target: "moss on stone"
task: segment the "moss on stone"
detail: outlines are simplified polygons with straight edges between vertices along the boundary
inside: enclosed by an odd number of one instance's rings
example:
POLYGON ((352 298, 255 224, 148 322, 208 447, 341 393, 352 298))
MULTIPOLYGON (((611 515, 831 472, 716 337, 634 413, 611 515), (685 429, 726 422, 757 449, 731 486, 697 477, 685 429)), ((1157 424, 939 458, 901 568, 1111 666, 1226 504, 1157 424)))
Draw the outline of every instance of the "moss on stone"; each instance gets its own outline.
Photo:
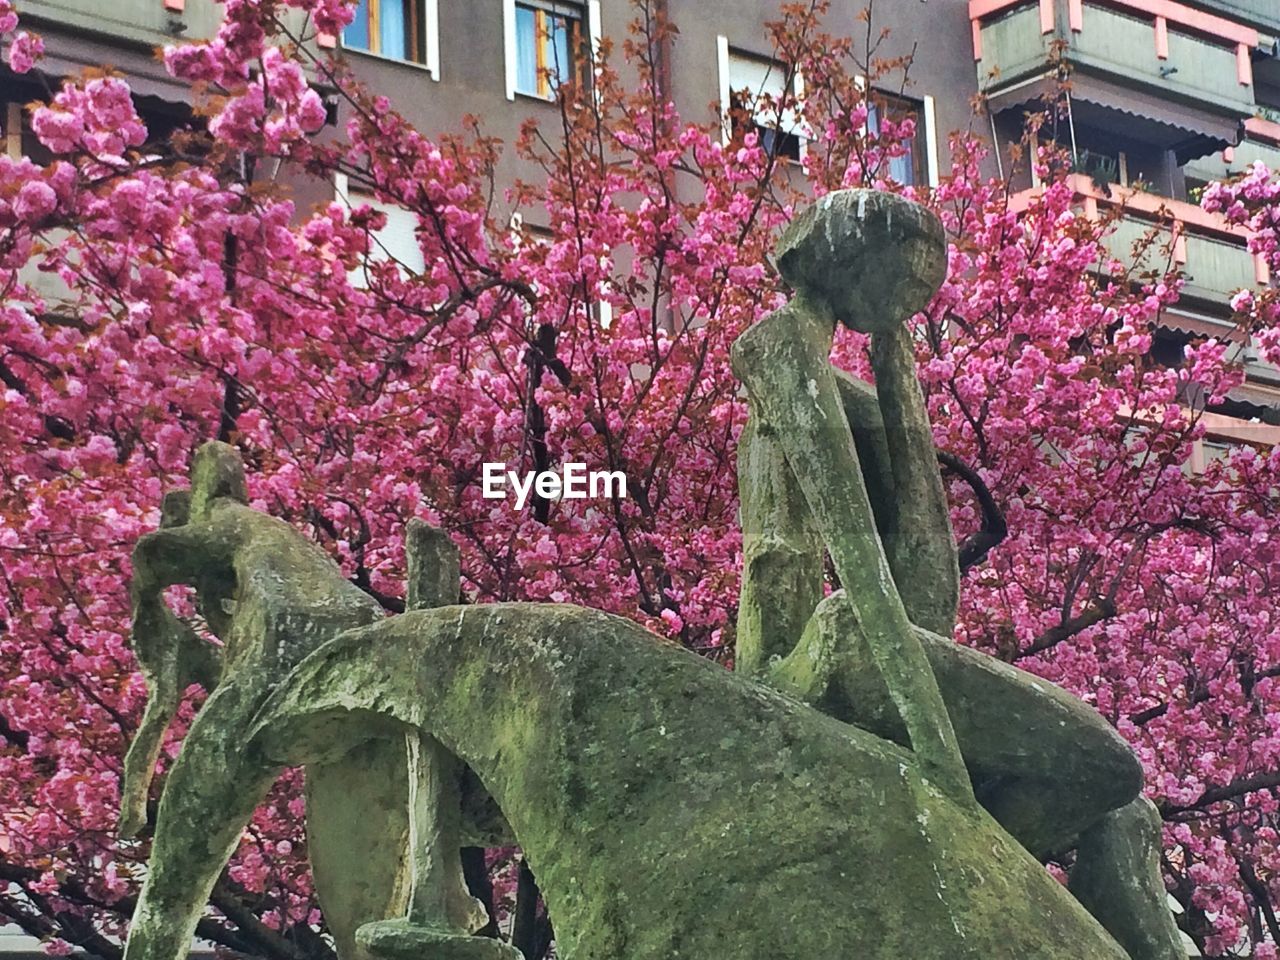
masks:
POLYGON ((553 918, 562 955, 573 960, 666 960, 679 956, 771 960, 845 956, 958 960, 1001 956, 1032 960, 1122 960, 1125 956, 1065 890, 984 812, 962 808, 925 781, 910 753, 684 651, 665 646, 631 622, 586 609, 555 605, 499 604, 415 612, 346 634, 306 660, 261 713, 255 733, 262 750, 279 762, 310 762, 359 731, 390 722, 411 725, 434 736, 475 771, 501 807, 537 875, 553 918))

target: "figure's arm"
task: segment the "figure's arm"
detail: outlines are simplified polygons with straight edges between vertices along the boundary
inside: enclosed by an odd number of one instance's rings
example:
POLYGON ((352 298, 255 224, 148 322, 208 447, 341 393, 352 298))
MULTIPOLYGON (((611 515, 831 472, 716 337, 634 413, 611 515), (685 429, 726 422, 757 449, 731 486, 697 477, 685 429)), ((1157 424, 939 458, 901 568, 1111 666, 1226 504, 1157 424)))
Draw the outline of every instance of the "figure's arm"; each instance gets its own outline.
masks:
POLYGON ((143 717, 125 756, 121 788, 121 810, 118 830, 121 837, 133 837, 147 823, 147 799, 166 731, 180 705, 185 690, 195 682, 211 692, 216 685, 221 663, 217 648, 205 641, 188 625, 177 617, 161 602, 149 602, 134 611, 132 643, 148 687, 148 698, 143 717))
POLYGON ((864 631, 875 662, 910 733, 913 748, 927 777, 958 801, 972 801, 972 790, 945 705, 922 647, 911 626, 879 539, 860 465, 829 359, 834 323, 828 311, 798 298, 740 335, 733 348, 734 369, 745 384, 755 409, 775 431, 864 631))
POLYGON ((948 504, 939 469, 931 426, 917 376, 911 334, 904 324, 872 334, 872 363, 876 378, 876 390, 892 472, 892 511, 887 530, 882 526, 888 560, 912 623, 945 637, 953 634, 959 595, 959 569, 948 504))
POLYGON ((887 551, 891 553, 889 541, 898 510, 895 495, 889 447, 883 418, 875 386, 838 368, 832 369, 840 395, 843 409, 851 430, 878 531, 887 551))

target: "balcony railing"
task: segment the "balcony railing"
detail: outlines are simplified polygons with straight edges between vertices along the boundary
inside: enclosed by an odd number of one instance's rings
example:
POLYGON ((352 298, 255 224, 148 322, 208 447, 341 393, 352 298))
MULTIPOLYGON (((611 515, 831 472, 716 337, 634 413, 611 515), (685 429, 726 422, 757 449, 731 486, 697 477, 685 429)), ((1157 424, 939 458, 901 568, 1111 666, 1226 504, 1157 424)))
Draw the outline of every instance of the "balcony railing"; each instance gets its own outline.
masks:
POLYGON ((1168 98, 1243 117, 1255 112, 1251 54, 1261 41, 1257 30, 1240 22, 1167 0, 969 0, 974 50, 980 81, 993 95, 1048 71, 1053 50, 1060 45, 1064 59, 1077 70, 1168 98))
POLYGON ((67 0, 24 0, 19 7, 24 19, 41 20, 74 30, 106 36, 129 43, 150 47, 212 37, 221 23, 224 6, 212 0, 67 0))
MULTIPOLYGON (((1109 197, 1086 176, 1075 174, 1068 180, 1085 215, 1096 218, 1105 210, 1115 210, 1120 213, 1104 243, 1109 255, 1142 270, 1160 271, 1178 267, 1185 277, 1183 299, 1222 308, 1238 290, 1269 284, 1270 277, 1265 261, 1247 250, 1248 232, 1195 205, 1113 185, 1109 197), (1146 246, 1141 261, 1134 263, 1135 244, 1146 239, 1154 229, 1156 242, 1146 246), (1165 252, 1172 247, 1172 258, 1165 252)), ((1031 189, 1014 198, 1019 207, 1027 206, 1037 191, 1031 189)))
POLYGON ((1280 33, 1280 5, 1273 0, 1194 0, 1194 5, 1229 18, 1249 24, 1265 31, 1280 33))

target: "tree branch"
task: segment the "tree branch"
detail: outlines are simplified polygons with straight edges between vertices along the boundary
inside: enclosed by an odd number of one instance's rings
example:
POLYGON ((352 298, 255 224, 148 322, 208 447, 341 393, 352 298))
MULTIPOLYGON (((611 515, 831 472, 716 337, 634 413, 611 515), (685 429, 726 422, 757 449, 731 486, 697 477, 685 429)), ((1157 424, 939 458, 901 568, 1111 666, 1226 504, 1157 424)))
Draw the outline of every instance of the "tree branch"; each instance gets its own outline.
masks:
POLYGON ((1080 614, 1063 620, 1057 625, 1048 629, 1033 641, 1029 646, 1018 653, 1014 659, 1024 658, 1046 651, 1096 624, 1114 616, 1117 612, 1115 604, 1111 599, 1103 597, 1099 599, 1080 614))
POLYGON ((991 550, 1006 538, 1008 530, 1005 518, 986 483, 976 471, 953 454, 940 450, 935 453, 939 462, 966 482, 974 493, 982 513, 982 522, 980 530, 966 538, 958 547, 960 574, 983 561, 991 550))
POLYGON ((1200 797, 1188 804, 1160 804, 1160 811, 1163 816, 1169 816, 1203 808, 1210 805, 1232 799, 1256 791, 1280 787, 1280 771, 1272 771, 1234 780, 1230 784, 1207 788, 1200 797))

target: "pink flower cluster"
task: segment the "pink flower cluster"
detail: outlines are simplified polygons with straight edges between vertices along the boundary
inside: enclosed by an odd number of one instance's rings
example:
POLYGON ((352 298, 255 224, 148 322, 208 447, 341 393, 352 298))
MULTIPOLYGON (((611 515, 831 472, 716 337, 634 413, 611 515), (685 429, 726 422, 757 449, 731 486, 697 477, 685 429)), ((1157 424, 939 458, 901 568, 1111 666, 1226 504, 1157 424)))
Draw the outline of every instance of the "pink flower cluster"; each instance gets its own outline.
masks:
MULTIPOLYGON (((325 108, 279 24, 286 6, 310 12, 309 28, 336 34, 352 13, 340 0, 230 0, 217 38, 165 51, 173 75, 219 89, 203 142, 209 162, 169 161, 148 135, 122 79, 72 81, 32 118, 36 134, 58 157, 46 166, 0 157, 0 463, 0 850, 30 875, 26 887, 119 936, 124 920, 106 907, 137 887, 146 850, 113 839, 121 758, 146 696, 128 646, 128 555, 201 441, 222 435, 246 454, 255 504, 304 530, 390 610, 403 594, 403 525, 415 515, 445 527, 461 549, 467 599, 577 602, 618 613, 722 663, 731 661, 740 554, 734 464, 745 404, 728 362, 729 344, 787 295, 769 260, 775 231, 812 195, 851 184, 900 189, 888 176, 910 120, 866 132, 867 106, 847 63, 850 41, 820 32, 820 11, 791 10, 773 33, 782 57, 804 67, 811 146, 800 169, 769 155, 753 132, 723 145, 719 125, 686 124, 657 92, 643 42, 628 46, 627 82, 605 61, 591 91, 567 89, 562 142, 543 140, 531 126, 514 149, 546 176, 490 203, 486 186, 499 146, 476 132, 431 140, 329 63, 348 121, 322 141, 325 108), (522 471, 571 459, 628 474, 629 498, 612 504, 536 501, 523 511, 481 496, 480 467, 493 460, 522 471), (226 157, 284 158, 283 176, 345 177, 356 200, 302 212, 280 194, 231 174, 226 157), (359 197, 411 212, 421 271, 391 260, 382 241, 387 219, 359 197), (513 209, 549 233, 512 227, 513 209)), ((1189 468, 1205 422, 1186 396, 1224 397, 1241 379, 1223 343, 1193 342, 1176 370, 1153 363, 1149 349, 1181 278, 1131 276, 1105 252, 1107 226, 1079 214, 1070 188, 1054 181, 1025 211, 1010 208, 1006 183, 988 177, 982 147, 960 136, 940 188, 913 192, 940 214, 951 242, 949 278, 916 329, 921 374, 940 446, 976 469, 1008 521, 1008 537, 966 576, 959 639, 1060 682, 1095 704, 1138 749, 1166 819, 1166 879, 1205 949, 1273 956, 1254 881, 1278 896, 1275 777, 1280 755, 1278 452, 1245 446, 1198 474, 1189 468)), ((319 924, 305 869, 298 776, 287 776, 256 817, 227 879, 278 930, 319 924)), ((1251 229, 1255 251, 1275 263, 1280 187, 1257 170, 1238 183, 1209 189, 1205 204, 1251 229)), ((1235 302, 1269 357, 1280 347, 1274 295, 1256 290, 1235 302)), ((959 537, 984 522, 972 489, 948 473, 959 537)), ((868 370, 865 341, 844 337, 836 359, 855 372, 868 370)), ((160 765, 170 764, 202 692, 193 689, 160 765)), ((14 31, 10 5, 0 0, 0 27, 14 31)))

